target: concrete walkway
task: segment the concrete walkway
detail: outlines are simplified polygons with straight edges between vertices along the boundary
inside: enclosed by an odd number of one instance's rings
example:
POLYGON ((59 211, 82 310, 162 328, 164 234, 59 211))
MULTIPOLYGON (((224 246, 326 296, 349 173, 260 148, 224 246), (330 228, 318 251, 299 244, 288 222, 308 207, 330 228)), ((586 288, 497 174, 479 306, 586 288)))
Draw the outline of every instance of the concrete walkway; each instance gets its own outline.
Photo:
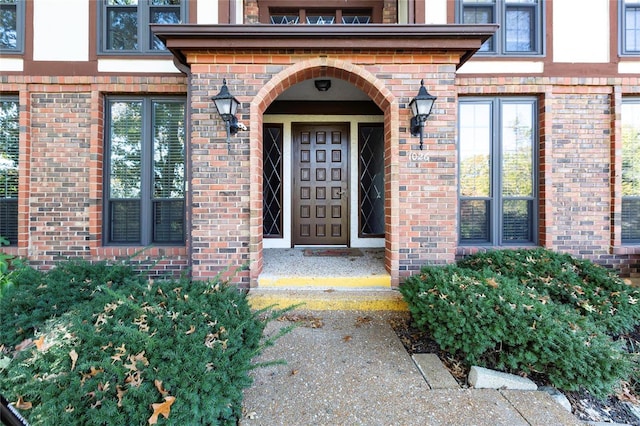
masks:
POLYGON ((266 332, 275 333, 278 328, 295 322, 300 325, 265 351, 258 361, 286 360, 286 365, 259 368, 253 372, 254 385, 245 391, 243 425, 510 425, 579 425, 584 424, 562 408, 545 393, 534 391, 510 391, 438 388, 437 383, 429 386, 388 323, 398 313, 363 311, 298 311, 288 314, 290 321, 272 322, 266 332))

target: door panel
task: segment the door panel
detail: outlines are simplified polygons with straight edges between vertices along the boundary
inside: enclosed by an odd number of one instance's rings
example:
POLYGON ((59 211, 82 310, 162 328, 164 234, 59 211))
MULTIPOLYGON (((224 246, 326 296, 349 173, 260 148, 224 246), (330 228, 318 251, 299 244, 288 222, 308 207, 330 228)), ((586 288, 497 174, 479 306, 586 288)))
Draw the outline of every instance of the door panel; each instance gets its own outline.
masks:
POLYGON ((296 245, 349 245, 348 208, 348 123, 324 123, 320 124, 294 123, 292 127, 293 143, 293 221, 292 243, 296 245))

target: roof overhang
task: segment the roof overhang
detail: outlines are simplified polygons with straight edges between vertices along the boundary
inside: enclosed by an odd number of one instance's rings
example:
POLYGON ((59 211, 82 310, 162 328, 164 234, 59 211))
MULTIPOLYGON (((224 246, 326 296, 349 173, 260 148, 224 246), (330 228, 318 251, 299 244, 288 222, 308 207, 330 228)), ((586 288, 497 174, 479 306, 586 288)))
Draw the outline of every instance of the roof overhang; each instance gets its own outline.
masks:
POLYGON ((495 24, 471 25, 456 24, 446 25, 403 25, 391 24, 369 25, 342 25, 320 26, 304 25, 288 26, 255 24, 251 25, 201 25, 187 24, 167 25, 155 24, 150 26, 154 34, 161 39, 181 64, 188 66, 186 53, 198 51, 230 51, 259 49, 266 50, 296 49, 354 51, 358 50, 375 51, 406 51, 424 53, 454 53, 460 56, 457 68, 464 64, 499 27, 495 24))

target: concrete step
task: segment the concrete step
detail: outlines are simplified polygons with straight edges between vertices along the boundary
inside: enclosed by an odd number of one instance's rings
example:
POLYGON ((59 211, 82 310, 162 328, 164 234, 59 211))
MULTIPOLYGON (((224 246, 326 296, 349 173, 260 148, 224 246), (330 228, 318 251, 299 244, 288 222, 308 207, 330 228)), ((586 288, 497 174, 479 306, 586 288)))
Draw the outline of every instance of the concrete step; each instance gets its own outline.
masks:
POLYGON ((378 311, 407 311, 408 307, 401 294, 396 289, 364 289, 360 290, 346 289, 327 289, 307 288, 303 289, 279 288, 260 288, 252 288, 248 294, 249 303, 253 309, 261 309, 269 307, 285 308, 294 305, 301 305, 296 309, 311 310, 378 311))
POLYGON ((278 275, 272 274, 268 275, 264 274, 258 278, 258 288, 305 289, 312 288, 324 290, 327 289, 343 288, 348 289, 391 289, 391 276, 386 274, 374 275, 361 275, 345 276, 341 275, 335 276, 311 275, 307 276, 301 275, 288 275, 284 274, 278 275))

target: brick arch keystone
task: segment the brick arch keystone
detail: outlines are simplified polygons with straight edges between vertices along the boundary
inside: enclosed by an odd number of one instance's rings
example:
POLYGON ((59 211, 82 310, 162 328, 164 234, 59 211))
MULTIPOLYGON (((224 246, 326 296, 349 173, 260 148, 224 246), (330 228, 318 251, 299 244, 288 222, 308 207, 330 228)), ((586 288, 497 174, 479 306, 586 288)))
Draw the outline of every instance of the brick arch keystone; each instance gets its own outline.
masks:
POLYGON ((250 130, 251 150, 250 161, 251 175, 250 198, 250 267, 251 285, 255 286, 263 266, 262 215, 263 203, 262 194, 263 187, 262 170, 263 142, 262 127, 264 111, 286 90, 297 83, 313 78, 332 77, 345 80, 364 92, 384 112, 385 142, 385 265, 391 275, 392 285, 398 285, 399 277, 399 246, 397 229, 399 221, 399 201, 391 194, 397 194, 399 189, 398 178, 399 174, 398 165, 399 151, 398 147, 399 131, 399 108, 397 99, 381 80, 364 68, 344 60, 321 57, 296 63, 278 73, 260 89, 251 102, 250 109, 250 130))

